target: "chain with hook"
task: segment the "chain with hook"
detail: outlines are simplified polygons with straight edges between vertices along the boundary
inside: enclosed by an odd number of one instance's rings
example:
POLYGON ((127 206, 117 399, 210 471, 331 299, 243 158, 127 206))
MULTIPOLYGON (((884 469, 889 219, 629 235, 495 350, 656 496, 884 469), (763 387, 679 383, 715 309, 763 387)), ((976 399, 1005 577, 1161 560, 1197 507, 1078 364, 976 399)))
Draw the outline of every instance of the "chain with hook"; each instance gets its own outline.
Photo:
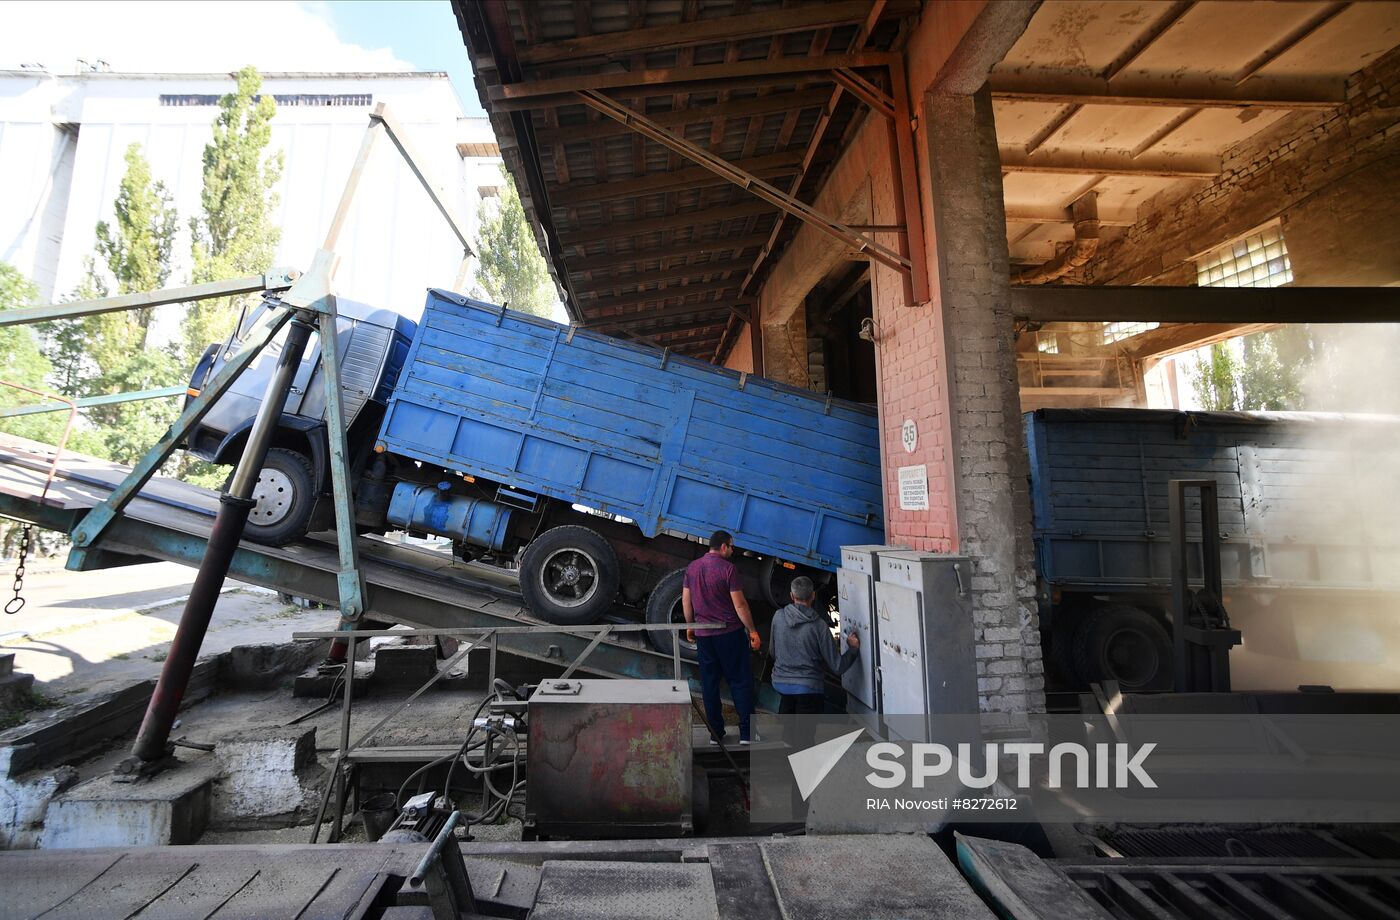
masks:
POLYGON ((26 601, 22 594, 24 582, 26 560, 30 550, 32 530, 32 524, 24 523, 22 527, 17 566, 15 572, 13 590, 13 597, 7 601, 4 607, 4 612, 8 615, 18 614, 24 608, 26 601))

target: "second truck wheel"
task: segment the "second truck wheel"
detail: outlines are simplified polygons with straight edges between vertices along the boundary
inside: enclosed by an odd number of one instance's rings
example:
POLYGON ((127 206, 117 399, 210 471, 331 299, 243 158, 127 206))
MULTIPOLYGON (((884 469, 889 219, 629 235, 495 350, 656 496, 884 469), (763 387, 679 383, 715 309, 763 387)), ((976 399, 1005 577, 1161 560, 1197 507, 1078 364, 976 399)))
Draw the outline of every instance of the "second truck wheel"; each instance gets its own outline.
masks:
POLYGON ((529 609, 538 616, 555 625, 581 625, 595 622, 614 604, 619 586, 619 566, 614 549, 600 534, 586 527, 571 525, 548 530, 528 545, 523 556, 520 571, 521 590, 529 609))

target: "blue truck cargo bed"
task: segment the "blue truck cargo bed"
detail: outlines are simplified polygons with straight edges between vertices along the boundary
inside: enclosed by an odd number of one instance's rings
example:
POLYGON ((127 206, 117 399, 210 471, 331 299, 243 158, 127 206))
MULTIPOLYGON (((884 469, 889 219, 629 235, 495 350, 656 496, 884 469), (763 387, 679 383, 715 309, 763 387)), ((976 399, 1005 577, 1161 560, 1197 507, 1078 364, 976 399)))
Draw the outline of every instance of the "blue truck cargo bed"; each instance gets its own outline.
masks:
MULTIPOLYGON (((1215 479, 1217 486, 1222 544, 1222 574, 1228 584, 1267 588, 1400 589, 1400 552, 1392 515, 1382 499, 1395 485, 1378 481, 1374 456, 1400 446, 1400 418, 1312 413, 1255 413, 1109 409, 1042 409, 1025 415, 1038 569, 1042 581, 1058 587, 1080 586, 1095 589, 1162 587, 1170 583, 1167 484, 1172 479, 1215 479)), ((1187 538, 1199 540, 1199 497, 1188 497, 1187 538)))
POLYGON ((377 447, 524 491, 631 519, 646 537, 672 532, 703 539, 717 529, 729 530, 743 549, 828 570, 839 568, 840 546, 883 541, 881 478, 877 420, 874 408, 838 400, 433 289, 381 427, 377 447))

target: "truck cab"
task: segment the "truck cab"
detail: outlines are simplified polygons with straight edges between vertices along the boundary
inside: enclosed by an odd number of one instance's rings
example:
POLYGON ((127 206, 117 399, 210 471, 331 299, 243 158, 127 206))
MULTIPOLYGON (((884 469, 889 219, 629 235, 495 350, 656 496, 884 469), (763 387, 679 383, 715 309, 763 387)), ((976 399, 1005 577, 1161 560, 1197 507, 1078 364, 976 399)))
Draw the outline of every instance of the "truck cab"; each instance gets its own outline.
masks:
MULTIPOLYGON (((263 544, 282 545, 307 533, 319 496, 329 488, 328 448, 319 336, 314 331, 292 387, 253 497, 256 503, 247 523, 247 538, 263 544)), ((345 412, 353 465, 362 466, 368 457, 355 455, 355 445, 370 443, 402 369, 417 323, 392 311, 338 298, 338 350, 345 412)), ((185 446, 194 456, 218 464, 236 464, 286 338, 282 333, 269 344, 192 431, 185 446)), ((236 351, 244 333, 261 319, 267 308, 265 304, 245 320, 227 342, 211 344, 191 375, 188 400, 193 398, 236 351)))

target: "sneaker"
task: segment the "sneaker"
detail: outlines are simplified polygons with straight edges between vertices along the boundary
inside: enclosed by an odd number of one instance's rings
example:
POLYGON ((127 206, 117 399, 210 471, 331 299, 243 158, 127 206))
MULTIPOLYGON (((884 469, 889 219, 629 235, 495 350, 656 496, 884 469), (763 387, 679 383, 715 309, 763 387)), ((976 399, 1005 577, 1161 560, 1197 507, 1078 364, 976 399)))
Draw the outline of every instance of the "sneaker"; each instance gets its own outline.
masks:
POLYGON ((711 735, 708 740, 708 745, 716 747, 720 746, 722 740, 726 737, 722 735, 718 737, 711 735))
POLYGON ((749 745, 761 741, 761 737, 756 733, 751 733, 749 738, 741 738, 740 743, 742 745, 749 745))

